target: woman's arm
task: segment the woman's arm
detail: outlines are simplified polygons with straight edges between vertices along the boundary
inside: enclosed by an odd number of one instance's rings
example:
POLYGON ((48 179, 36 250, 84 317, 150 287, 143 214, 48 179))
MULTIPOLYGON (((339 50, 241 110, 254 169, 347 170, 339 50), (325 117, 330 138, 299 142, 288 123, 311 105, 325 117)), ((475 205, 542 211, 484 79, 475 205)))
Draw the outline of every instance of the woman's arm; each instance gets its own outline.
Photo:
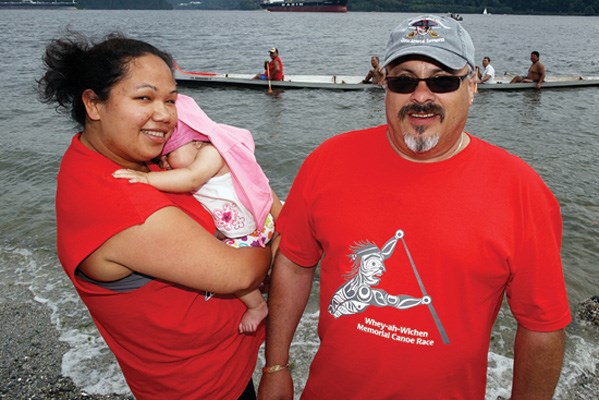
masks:
POLYGON ((122 278, 134 272, 140 273, 195 289, 223 293, 230 293, 257 287, 264 277, 269 267, 271 259, 270 248, 249 248, 236 249, 226 245, 217 239, 179 209, 175 207, 165 207, 155 212, 142 224, 125 229, 112 237, 83 261, 79 267, 84 273, 94 279, 102 281, 110 281, 122 278))
POLYGON ((211 145, 207 144, 200 148, 196 156, 193 161, 189 166, 165 171, 158 171, 146 172, 127 169, 119 169, 113 173, 114 178, 127 179, 132 183, 146 183, 162 191, 177 193, 193 192, 203 185, 211 178, 222 173, 224 167, 228 171, 224 160, 215 148, 211 145))

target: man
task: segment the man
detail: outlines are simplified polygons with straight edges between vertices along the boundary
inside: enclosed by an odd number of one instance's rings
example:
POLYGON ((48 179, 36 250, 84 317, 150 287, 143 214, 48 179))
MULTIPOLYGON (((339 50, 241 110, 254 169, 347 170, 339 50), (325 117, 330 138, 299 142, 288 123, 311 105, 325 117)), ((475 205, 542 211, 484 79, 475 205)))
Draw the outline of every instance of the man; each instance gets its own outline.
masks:
POLYGON ((528 70, 527 77, 517 76, 512 79, 510 83, 529 83, 533 82, 536 83, 535 88, 540 89, 542 84, 545 79, 545 68, 543 64, 539 61, 540 55, 536 50, 531 53, 530 59, 532 63, 528 70))
POLYGON ((377 56, 371 56, 371 65, 373 68, 368 72, 366 76, 361 83, 371 83, 381 85, 384 83, 385 75, 384 70, 379 66, 380 61, 377 56))
POLYGON ((269 55, 271 60, 270 62, 266 61, 264 63, 265 73, 254 75, 253 79, 280 81, 284 79, 283 65, 281 60, 279 56, 279 52, 277 48, 271 48, 269 51, 269 55))
POLYGON ((479 78, 479 83, 484 84, 496 84, 495 77, 495 72, 494 68, 491 64, 491 59, 487 56, 485 56, 482 61, 482 64, 484 69, 482 73, 480 71, 478 67, 476 67, 477 75, 478 80, 479 78))
POLYGON ((463 131, 474 96, 474 48, 470 37, 458 22, 446 17, 425 15, 402 22, 390 35, 383 66, 387 73, 385 104, 387 125, 335 136, 321 145, 306 159, 297 176, 277 223, 282 240, 272 276, 267 327, 266 362, 259 392, 259 399, 291 399, 294 394, 288 355, 292 338, 309 296, 316 266, 320 262, 319 348, 312 364, 302 399, 484 399, 488 350, 492 328, 505 293, 517 322, 512 399, 550 399, 560 376, 565 336, 563 328, 571 321, 560 260, 561 220, 558 202, 536 173, 520 159, 463 131))

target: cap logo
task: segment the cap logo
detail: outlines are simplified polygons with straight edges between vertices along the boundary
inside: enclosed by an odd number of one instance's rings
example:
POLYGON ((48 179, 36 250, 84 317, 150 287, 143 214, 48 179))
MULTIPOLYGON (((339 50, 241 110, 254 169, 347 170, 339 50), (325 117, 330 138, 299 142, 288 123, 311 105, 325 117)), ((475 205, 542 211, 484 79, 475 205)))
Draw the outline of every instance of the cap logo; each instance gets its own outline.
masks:
POLYGON ((448 27, 443 25, 440 21, 431 19, 422 19, 411 22, 407 28, 412 30, 401 40, 404 43, 419 44, 430 43, 431 41, 438 42, 444 42, 445 38, 439 38, 440 34, 434 28, 438 28, 451 29, 448 27))
POLYGON ((393 62, 407 57, 416 55, 429 58, 452 70, 461 70, 464 66, 464 60, 474 69, 474 47, 470 36, 458 22, 442 16, 430 15, 421 15, 401 22, 390 34, 385 53, 384 67, 388 66, 393 62))

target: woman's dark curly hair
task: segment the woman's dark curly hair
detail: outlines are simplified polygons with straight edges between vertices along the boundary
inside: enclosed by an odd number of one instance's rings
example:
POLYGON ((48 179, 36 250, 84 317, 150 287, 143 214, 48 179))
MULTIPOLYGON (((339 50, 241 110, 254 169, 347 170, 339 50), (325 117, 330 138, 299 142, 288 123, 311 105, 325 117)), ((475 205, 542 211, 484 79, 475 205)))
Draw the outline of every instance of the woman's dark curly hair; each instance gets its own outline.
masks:
POLYGON ((70 32, 66 37, 52 40, 47 47, 43 59, 46 72, 38 82, 39 97, 43 103, 57 103, 56 109, 65 112, 70 112, 72 119, 82 126, 85 124, 86 112, 82 99, 82 94, 86 89, 91 89, 101 101, 107 101, 111 88, 127 75, 129 63, 134 59, 147 55, 154 55, 160 58, 173 70, 174 62, 170 55, 143 41, 128 38, 119 33, 111 33, 98 43, 93 43, 81 34, 74 32, 70 32))

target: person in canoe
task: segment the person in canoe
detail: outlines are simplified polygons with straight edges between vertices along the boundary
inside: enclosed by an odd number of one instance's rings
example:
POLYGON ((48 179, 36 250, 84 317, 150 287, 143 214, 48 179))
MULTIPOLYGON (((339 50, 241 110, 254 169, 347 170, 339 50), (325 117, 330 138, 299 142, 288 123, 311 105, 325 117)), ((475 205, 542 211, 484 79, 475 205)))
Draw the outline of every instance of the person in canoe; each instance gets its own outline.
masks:
POLYGON ((487 56, 485 56, 482 61, 483 70, 482 73, 477 65, 476 70, 478 81, 478 83, 485 84, 496 84, 495 77, 495 70, 491 63, 491 59, 487 56))
POLYGON ((540 55, 538 51, 532 51, 530 57, 532 64, 529 68, 526 76, 517 76, 512 79, 510 83, 536 83, 536 88, 540 89, 542 84, 545 79, 545 68, 543 64, 539 61, 540 55))
POLYGON ((362 81, 363 84, 369 83, 381 85, 384 83, 385 77, 385 71, 381 68, 379 64, 380 62, 378 56, 371 56, 371 63, 372 69, 368 72, 366 76, 362 81))
POLYGON ((265 61, 264 64, 265 71, 262 73, 256 74, 253 79, 267 80, 278 81, 282 81, 284 78, 283 64, 280 58, 278 49, 273 47, 269 50, 269 54, 271 61, 265 61))

